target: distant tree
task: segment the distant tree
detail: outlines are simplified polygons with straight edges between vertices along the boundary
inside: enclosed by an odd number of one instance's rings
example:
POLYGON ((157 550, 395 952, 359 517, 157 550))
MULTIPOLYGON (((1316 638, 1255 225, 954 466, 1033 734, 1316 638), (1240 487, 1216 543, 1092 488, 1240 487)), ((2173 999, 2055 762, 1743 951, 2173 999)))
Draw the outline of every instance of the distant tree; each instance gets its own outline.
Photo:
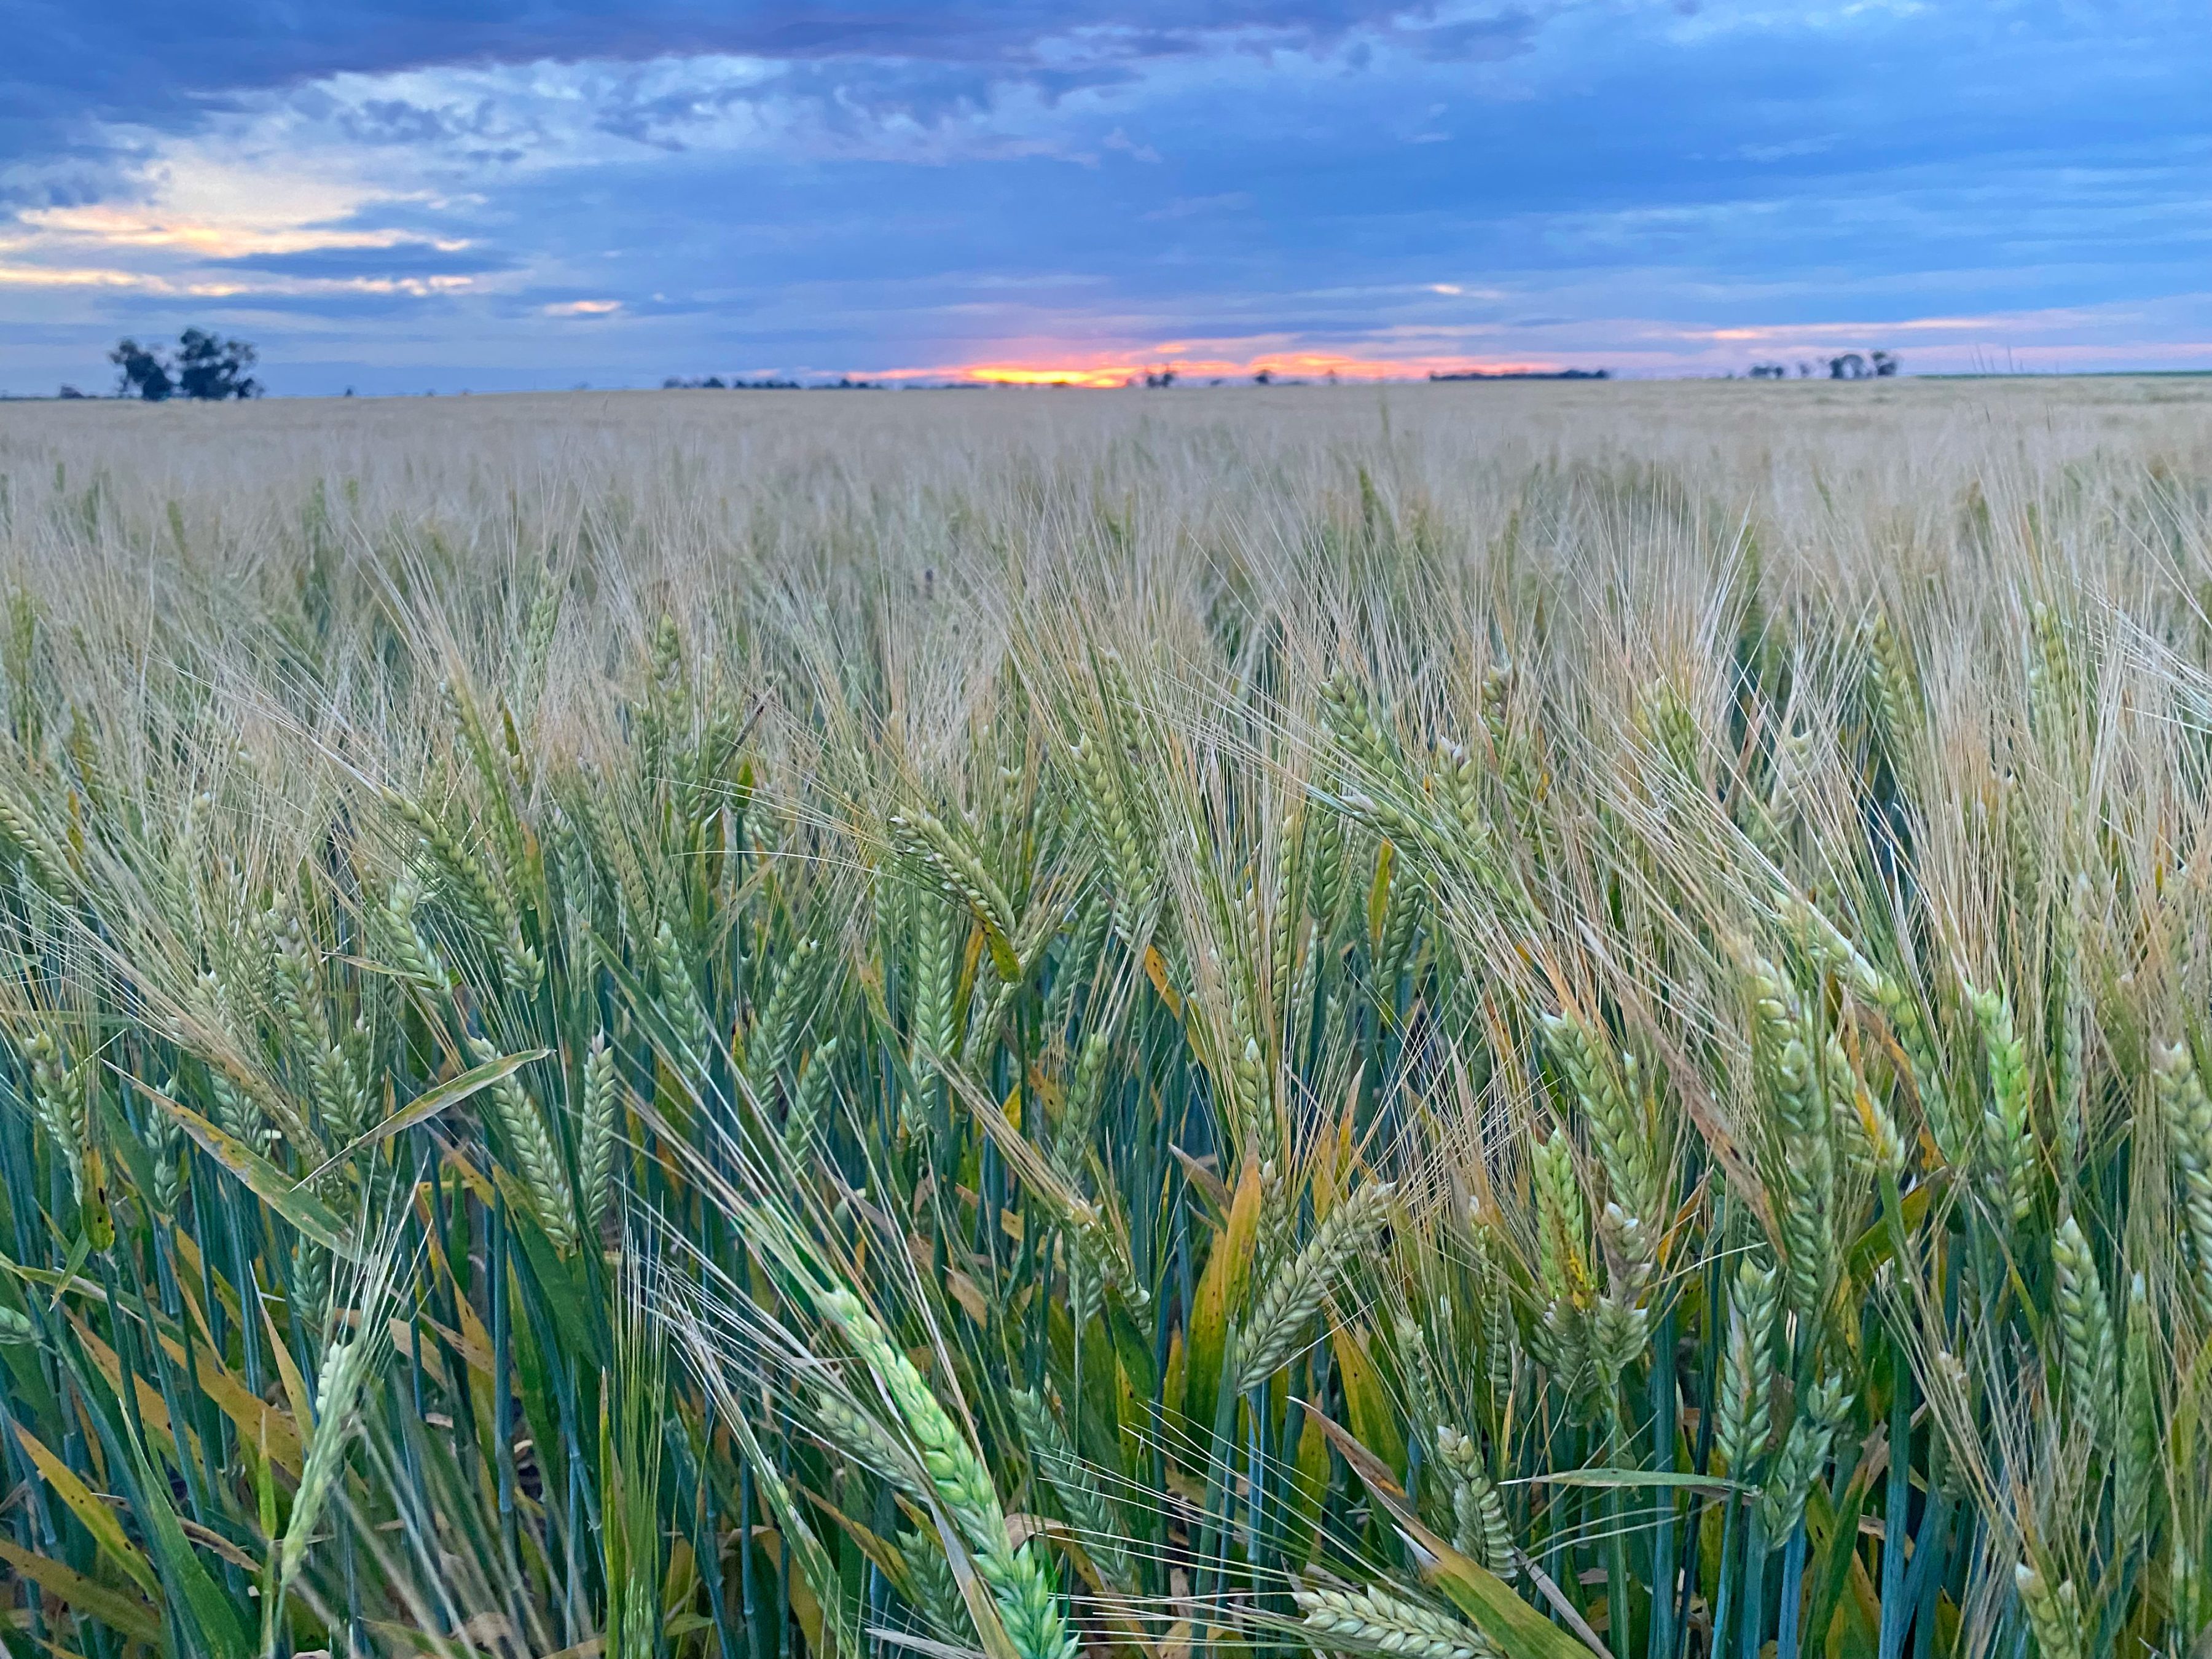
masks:
POLYGON ((172 396, 176 388, 168 367, 156 349, 143 347, 134 339, 126 337, 109 354, 109 361, 119 368, 117 397, 135 397, 145 401, 163 401, 172 396))
POLYGON ((247 374, 258 359, 257 349, 239 339, 222 340, 198 328, 187 328, 180 337, 175 368, 178 392, 191 399, 213 401, 250 398, 259 395, 262 386, 247 374))
POLYGON ((1164 368, 1147 373, 1145 377, 1145 384, 1148 388, 1161 389, 1172 387, 1176 379, 1176 371, 1172 368, 1164 368))
MULTIPOLYGON (((1848 351, 1825 360, 1828 377, 1834 380, 1854 380, 1869 378, 1887 378, 1896 376, 1899 371, 1899 361, 1894 354, 1882 350, 1875 350, 1867 354, 1848 351)), ((1805 366, 1800 365, 1800 374, 1805 373, 1805 366)))
POLYGON ((258 359, 254 346, 237 339, 222 339, 203 330, 189 327, 181 334, 173 362, 166 359, 158 347, 143 346, 131 337, 122 340, 108 356, 120 371, 116 395, 161 402, 174 396, 210 401, 258 397, 264 388, 248 373, 258 359))
POLYGON ((1253 379, 1255 384, 1264 386, 1272 384, 1273 377, 1271 370, 1262 368, 1254 374, 1253 379))
POLYGON ((1787 370, 1784 365, 1778 363, 1759 363, 1752 366, 1749 371, 1749 377, 1757 380, 1780 380, 1786 377, 1787 370))

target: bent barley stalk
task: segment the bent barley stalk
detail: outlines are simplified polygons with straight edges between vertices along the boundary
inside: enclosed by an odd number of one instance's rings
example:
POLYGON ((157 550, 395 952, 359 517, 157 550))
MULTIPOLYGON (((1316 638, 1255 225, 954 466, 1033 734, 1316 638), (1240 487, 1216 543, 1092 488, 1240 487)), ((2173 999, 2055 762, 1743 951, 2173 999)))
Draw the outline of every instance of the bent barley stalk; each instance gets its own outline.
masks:
POLYGON ((98 1659, 418 1651, 670 1659, 863 1659, 906 1645, 1017 1659, 1345 1651, 1437 1659, 2021 1659, 2199 1651, 2212 1612, 2212 629, 2203 619, 2212 398, 2183 383, 2081 380, 1808 394, 1737 386, 1492 388, 1392 386, 1386 409, 1316 392, 1264 398, 599 399, 417 409, 283 404, 150 426, 120 409, 0 408, 0 1610, 12 1645, 98 1659), (498 1055, 536 1057, 474 1091, 449 1084, 498 1055))
POLYGON ((1499 1650, 1477 1630, 1371 1585, 1364 1592, 1299 1589, 1293 1597, 1304 1615, 1304 1626, 1316 1639, 1316 1645, 1331 1650, 1375 1651, 1409 1659, 1495 1659, 1499 1650))

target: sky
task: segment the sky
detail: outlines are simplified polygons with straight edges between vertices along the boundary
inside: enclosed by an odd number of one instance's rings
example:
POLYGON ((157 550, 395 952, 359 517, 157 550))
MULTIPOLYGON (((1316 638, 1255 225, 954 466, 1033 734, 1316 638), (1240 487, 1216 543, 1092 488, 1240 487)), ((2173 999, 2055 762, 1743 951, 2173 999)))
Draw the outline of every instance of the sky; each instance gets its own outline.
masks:
POLYGON ((116 338, 170 339, 189 325, 253 341, 271 394, 395 393, 659 385, 666 376, 1112 383, 1169 367, 1184 380, 1405 377, 1474 368, 1601 368, 1628 375, 1715 374, 1885 349, 1910 372, 2212 368, 2212 38, 2203 0, 836 0, 832 5, 556 0, 6 0, 0 69, 0 392, 110 391, 116 338))

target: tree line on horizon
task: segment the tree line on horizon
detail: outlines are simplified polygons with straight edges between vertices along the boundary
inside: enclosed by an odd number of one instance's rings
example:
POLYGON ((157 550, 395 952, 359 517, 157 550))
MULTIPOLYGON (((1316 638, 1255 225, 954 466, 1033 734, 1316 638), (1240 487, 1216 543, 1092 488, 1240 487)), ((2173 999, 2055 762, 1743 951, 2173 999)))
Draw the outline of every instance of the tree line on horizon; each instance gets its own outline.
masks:
MULTIPOLYGON (((1796 367, 1797 378, 1820 378, 1816 371, 1825 368, 1826 379, 1846 380, 1895 377, 1900 371, 1900 361, 1895 354, 1881 349, 1863 354, 1855 351, 1843 352, 1822 361, 1800 361, 1796 367)), ((1789 366, 1776 362, 1753 364, 1747 374, 1754 380, 1780 380, 1790 378, 1789 366)))
MULTIPOLYGON (((196 326, 184 329, 173 355, 158 344, 143 344, 126 336, 108 353, 108 361, 118 369, 112 397, 162 403, 174 398, 201 401, 242 400, 260 396, 266 388, 249 373, 258 360, 255 346, 238 338, 223 338, 196 326)), ((63 385, 58 395, 65 400, 86 396, 74 386, 63 385)))

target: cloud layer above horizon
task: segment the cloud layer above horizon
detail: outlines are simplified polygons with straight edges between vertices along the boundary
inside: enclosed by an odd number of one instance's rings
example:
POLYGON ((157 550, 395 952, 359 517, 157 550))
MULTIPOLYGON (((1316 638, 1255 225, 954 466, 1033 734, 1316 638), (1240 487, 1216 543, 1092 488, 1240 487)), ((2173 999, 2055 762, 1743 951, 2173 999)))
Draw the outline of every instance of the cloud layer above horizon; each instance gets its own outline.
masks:
POLYGON ((834 7, 646 0, 612 15, 567 0, 335 0, 325 7, 18 2, 13 55, 0 65, 0 391, 106 388, 107 346, 195 324, 256 340, 272 391, 306 393, 656 384, 665 376, 1112 379, 1173 363, 1188 376, 1415 374, 1471 366, 1605 367, 1625 374, 1710 373, 1880 346, 1917 369, 2212 367, 2212 39, 2200 3, 2011 0, 1957 7, 1912 0, 1525 0, 1525 3, 1220 0, 844 0, 834 7))

